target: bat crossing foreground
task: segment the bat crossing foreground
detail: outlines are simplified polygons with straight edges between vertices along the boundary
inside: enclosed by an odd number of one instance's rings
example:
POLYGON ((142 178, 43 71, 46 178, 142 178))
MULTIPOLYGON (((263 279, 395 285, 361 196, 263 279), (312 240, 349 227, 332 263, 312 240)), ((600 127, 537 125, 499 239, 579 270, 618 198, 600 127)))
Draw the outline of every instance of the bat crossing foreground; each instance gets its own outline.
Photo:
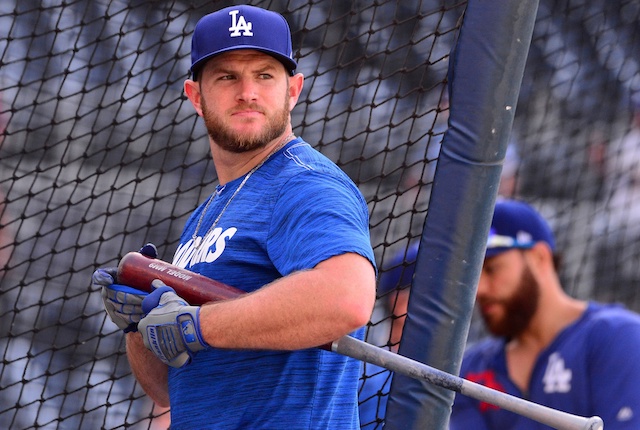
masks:
MULTIPOLYGON (((419 362, 348 336, 344 336, 328 345, 320 347, 346 356, 383 367, 392 371, 442 387, 513 412, 560 430, 602 430, 604 426, 601 418, 596 416, 589 418, 571 414, 522 399, 481 385, 439 370, 419 362)), ((118 266, 118 283, 145 291, 151 291, 152 280, 158 279, 170 286, 183 298, 192 305, 201 305, 207 302, 234 298, 245 293, 243 291, 160 260, 147 257, 137 252, 131 252, 124 256, 118 266)))

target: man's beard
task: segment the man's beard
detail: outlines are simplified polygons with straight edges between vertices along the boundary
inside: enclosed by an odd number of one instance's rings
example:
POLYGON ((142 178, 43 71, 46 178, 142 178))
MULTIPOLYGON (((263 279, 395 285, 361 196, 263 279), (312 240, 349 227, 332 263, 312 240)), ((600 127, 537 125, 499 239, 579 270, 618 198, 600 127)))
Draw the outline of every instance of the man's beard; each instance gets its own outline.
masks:
POLYGON ((523 332, 529 324, 538 307, 540 292, 540 286, 527 265, 522 273, 518 287, 511 297, 501 301, 505 315, 501 320, 489 320, 483 316, 486 326, 493 335, 509 338, 513 338, 523 332))
MULTIPOLYGON (((282 135, 286 130, 289 120, 288 97, 285 96, 283 107, 272 116, 268 118, 268 122, 258 134, 247 134, 234 131, 218 116, 209 111, 203 97, 202 101, 202 109, 204 122, 209 135, 214 142, 223 149, 235 153, 241 153, 263 148, 270 142, 282 135)), ((251 104, 242 107, 247 107, 263 112, 260 108, 251 104)))

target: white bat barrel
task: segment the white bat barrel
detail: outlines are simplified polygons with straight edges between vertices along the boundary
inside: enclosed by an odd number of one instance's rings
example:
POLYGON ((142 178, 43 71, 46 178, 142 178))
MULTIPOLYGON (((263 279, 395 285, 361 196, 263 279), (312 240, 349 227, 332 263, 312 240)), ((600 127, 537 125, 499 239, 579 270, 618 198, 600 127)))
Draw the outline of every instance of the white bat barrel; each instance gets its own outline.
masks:
POLYGON ((417 379, 424 380, 434 385, 458 392, 469 397, 492 404, 560 430, 604 430, 603 420, 597 416, 588 418, 571 414, 522 399, 481 385, 439 370, 403 356, 391 352, 351 337, 346 336, 332 343, 332 351, 346 356, 377 365, 395 372, 417 379))
POLYGON ((532 419, 560 430, 603 430, 604 426, 602 419, 599 417, 592 417, 588 418, 568 413, 519 398, 481 385, 461 378, 462 380, 461 388, 459 392, 464 395, 495 405, 532 419))

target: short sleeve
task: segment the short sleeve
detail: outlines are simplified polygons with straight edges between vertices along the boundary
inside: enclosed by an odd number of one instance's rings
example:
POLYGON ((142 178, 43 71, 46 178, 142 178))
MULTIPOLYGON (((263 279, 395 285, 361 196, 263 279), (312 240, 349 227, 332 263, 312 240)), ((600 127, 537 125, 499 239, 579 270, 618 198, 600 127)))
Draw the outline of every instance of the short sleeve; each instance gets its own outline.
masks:
POLYGON ((319 263, 334 256, 346 253, 356 253, 368 259, 376 267, 370 240, 368 210, 365 200, 357 188, 345 178, 316 171, 310 170, 294 176, 284 186, 274 209, 271 230, 268 241, 268 253, 277 268, 284 276, 294 271, 313 268, 319 263))
POLYGON ((589 377, 594 408, 593 413, 599 415, 607 423, 606 427, 612 429, 640 429, 640 397, 637 390, 640 385, 640 355, 640 319, 635 315, 625 312, 620 312, 618 319, 602 320, 595 326, 589 338, 591 345, 589 356, 590 375, 589 377))

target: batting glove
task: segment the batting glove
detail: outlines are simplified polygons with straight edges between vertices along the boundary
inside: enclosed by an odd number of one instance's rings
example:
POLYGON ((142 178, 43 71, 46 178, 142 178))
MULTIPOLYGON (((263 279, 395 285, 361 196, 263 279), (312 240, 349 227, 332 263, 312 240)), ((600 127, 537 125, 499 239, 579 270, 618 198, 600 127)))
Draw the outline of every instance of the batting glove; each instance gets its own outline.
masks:
POLYGON ((113 323, 126 333, 133 331, 137 331, 137 326, 140 320, 144 315, 142 309, 142 300, 149 294, 147 293, 124 285, 120 285, 115 283, 117 268, 113 267, 111 268, 102 268, 95 271, 92 278, 92 287, 101 289, 101 296, 103 301, 103 305, 109 317, 113 323))
POLYGON ((200 306, 191 306, 183 299, 176 294, 174 289, 166 285, 159 280, 155 280, 152 284, 156 289, 145 298, 142 303, 142 309, 147 315, 139 322, 139 329, 146 347, 151 351, 164 363, 175 368, 179 368, 189 363, 196 352, 209 348, 203 339, 200 327, 199 318, 200 306))
MULTIPOLYGON (((142 301, 148 294, 148 293, 123 285, 117 284, 117 267, 111 267, 109 268, 102 268, 95 271, 92 277, 92 287, 101 289, 101 294, 104 307, 112 322, 125 332, 137 331, 137 324, 144 315, 142 311, 142 301)), ((148 243, 141 248, 139 252, 148 257, 153 258, 157 258, 157 250, 154 244, 148 243)))

